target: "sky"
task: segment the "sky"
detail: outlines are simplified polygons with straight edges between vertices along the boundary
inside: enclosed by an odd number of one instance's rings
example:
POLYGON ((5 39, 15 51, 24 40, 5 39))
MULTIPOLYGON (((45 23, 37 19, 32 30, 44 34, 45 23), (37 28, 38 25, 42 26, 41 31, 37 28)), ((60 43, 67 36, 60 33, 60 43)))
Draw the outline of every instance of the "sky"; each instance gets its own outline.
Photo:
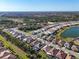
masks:
POLYGON ((79 0, 0 0, 0 11, 79 11, 79 0))

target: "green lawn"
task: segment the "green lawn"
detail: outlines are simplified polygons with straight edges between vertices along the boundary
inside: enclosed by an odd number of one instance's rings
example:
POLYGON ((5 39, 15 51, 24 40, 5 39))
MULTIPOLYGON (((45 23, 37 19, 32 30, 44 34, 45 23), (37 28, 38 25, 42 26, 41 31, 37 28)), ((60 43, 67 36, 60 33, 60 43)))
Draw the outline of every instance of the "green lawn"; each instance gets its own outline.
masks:
POLYGON ((5 41, 7 40, 0 35, 0 40, 2 41, 6 48, 10 48, 13 52, 14 50, 14 54, 19 56, 20 59, 29 59, 27 56, 27 54, 16 46, 8 41, 5 41))
POLYGON ((40 50, 39 54, 42 56, 41 59, 48 59, 48 57, 46 53, 42 50, 40 50))
POLYGON ((28 35, 32 35, 32 31, 26 31, 27 36, 28 35))
POLYGON ((64 40, 66 42, 70 42, 74 39, 72 38, 62 38, 62 40, 64 40))

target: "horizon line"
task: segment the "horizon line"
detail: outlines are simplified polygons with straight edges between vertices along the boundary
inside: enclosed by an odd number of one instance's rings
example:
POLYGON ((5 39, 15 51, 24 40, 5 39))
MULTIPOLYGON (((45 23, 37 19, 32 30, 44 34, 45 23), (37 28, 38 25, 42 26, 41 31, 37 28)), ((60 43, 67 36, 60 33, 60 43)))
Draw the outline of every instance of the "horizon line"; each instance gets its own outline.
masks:
POLYGON ((79 11, 0 11, 1 12, 79 12, 79 11))

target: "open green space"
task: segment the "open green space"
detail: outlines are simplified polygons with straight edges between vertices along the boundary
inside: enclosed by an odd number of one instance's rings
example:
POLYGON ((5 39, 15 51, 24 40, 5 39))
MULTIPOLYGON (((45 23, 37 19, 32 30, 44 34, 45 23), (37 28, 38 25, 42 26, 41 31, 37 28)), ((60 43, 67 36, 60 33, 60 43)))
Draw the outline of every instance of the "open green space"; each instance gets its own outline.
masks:
POLYGON ((29 59, 27 56, 27 54, 16 46, 8 41, 3 37, 0 35, 0 40, 2 41, 6 48, 10 48, 8 49, 12 50, 13 54, 17 55, 19 58, 20 59, 29 59))

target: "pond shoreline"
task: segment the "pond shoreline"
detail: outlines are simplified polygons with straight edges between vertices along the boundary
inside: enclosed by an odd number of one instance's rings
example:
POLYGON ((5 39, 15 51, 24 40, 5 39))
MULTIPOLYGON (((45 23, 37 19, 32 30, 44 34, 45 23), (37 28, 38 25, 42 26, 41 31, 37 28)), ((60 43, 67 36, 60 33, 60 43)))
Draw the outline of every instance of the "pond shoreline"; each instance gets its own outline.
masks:
POLYGON ((71 42, 75 37, 62 37, 61 34, 66 30, 70 29, 72 27, 78 27, 79 25, 78 23, 78 25, 68 26, 62 28, 58 30, 56 35, 56 39, 61 39, 59 40, 63 39, 62 40, 67 42, 71 42))

